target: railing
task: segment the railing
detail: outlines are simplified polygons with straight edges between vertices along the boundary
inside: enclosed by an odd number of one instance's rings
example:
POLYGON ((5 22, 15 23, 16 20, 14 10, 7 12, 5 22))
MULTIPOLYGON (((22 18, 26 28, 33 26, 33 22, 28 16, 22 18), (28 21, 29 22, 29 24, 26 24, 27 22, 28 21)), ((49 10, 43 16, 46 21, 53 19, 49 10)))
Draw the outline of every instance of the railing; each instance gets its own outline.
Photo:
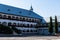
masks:
POLYGON ((24 17, 20 17, 16 16, 18 17, 7 15, 9 16, 5 15, 1 15, 0 13, 0 19, 4 19, 13 20, 22 21, 31 22, 40 23, 42 21, 39 20, 34 19, 36 18, 30 18, 24 17), (26 19, 25 20, 25 18, 26 18, 26 19))

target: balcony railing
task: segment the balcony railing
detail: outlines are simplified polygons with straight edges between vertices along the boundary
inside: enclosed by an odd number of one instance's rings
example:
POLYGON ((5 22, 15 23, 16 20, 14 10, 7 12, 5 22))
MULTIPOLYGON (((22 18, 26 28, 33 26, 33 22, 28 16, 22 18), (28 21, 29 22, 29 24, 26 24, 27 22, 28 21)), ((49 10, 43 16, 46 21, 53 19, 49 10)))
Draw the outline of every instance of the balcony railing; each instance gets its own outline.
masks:
POLYGON ((1 15, 0 13, 0 19, 5 19, 14 20, 21 21, 32 22, 40 23, 42 21, 38 20, 37 20, 33 18, 22 17, 18 17, 17 15, 17 17, 8 15, 9 16, 5 15, 1 15))

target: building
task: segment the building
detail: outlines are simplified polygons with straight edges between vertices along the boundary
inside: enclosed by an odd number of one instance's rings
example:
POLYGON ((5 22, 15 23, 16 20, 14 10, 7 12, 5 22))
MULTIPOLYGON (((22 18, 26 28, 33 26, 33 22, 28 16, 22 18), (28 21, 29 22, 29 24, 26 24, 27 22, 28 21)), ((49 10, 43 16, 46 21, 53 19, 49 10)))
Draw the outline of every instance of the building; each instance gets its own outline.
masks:
MULTIPOLYGON (((46 22, 42 16, 40 16, 34 12, 33 11, 32 5, 30 9, 31 10, 28 10, 20 8, 10 6, 2 4, 0 4, 0 24, 3 24, 1 25, 7 26, 11 28, 11 26, 17 28, 19 30, 21 30, 20 34, 34 34, 38 33, 38 29, 37 28, 38 26, 36 25, 41 24, 47 23, 46 22)), ((14 30, 13 33, 13 34, 17 34, 14 30)))

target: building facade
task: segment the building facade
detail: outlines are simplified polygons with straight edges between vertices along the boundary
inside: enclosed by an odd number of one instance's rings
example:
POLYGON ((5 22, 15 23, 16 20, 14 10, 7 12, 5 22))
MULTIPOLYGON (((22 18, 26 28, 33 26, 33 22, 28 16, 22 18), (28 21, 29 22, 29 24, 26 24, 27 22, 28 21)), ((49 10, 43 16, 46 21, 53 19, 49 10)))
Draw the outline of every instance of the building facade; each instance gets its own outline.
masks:
MULTIPOLYGON (((20 30, 20 34, 36 34, 40 32, 39 30, 38 32, 38 26, 36 25, 41 24, 41 25, 45 23, 46 23, 46 22, 42 16, 40 16, 34 12, 33 11, 32 5, 30 10, 28 10, 19 8, 6 5, 2 4, 0 4, 0 24, 5 25, 3 26, 7 26, 11 28, 14 27, 19 30, 20 30)), ((14 34, 16 35, 17 34, 14 30, 13 33, 14 34)), ((40 27, 39 28, 40 30, 40 27)), ((13 30, 13 29, 12 28, 12 30, 13 30)), ((3 31, 2 30, 2 32, 3 32, 3 31)))

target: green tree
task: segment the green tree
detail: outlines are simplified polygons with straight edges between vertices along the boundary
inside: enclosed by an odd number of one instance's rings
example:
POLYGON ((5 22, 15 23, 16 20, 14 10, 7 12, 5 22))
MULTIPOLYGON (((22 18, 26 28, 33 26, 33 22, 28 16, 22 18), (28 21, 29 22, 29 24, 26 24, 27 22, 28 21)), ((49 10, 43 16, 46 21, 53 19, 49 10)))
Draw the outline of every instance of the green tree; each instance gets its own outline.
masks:
POLYGON ((50 17, 50 19, 49 30, 50 34, 54 33, 53 32, 53 28, 52 17, 50 17))
POLYGON ((0 26, 0 34, 13 34, 13 32, 10 27, 2 25, 1 23, 0 26))
POLYGON ((57 16, 55 16, 55 25, 54 30, 55 28, 55 33, 58 33, 58 27, 57 16))

